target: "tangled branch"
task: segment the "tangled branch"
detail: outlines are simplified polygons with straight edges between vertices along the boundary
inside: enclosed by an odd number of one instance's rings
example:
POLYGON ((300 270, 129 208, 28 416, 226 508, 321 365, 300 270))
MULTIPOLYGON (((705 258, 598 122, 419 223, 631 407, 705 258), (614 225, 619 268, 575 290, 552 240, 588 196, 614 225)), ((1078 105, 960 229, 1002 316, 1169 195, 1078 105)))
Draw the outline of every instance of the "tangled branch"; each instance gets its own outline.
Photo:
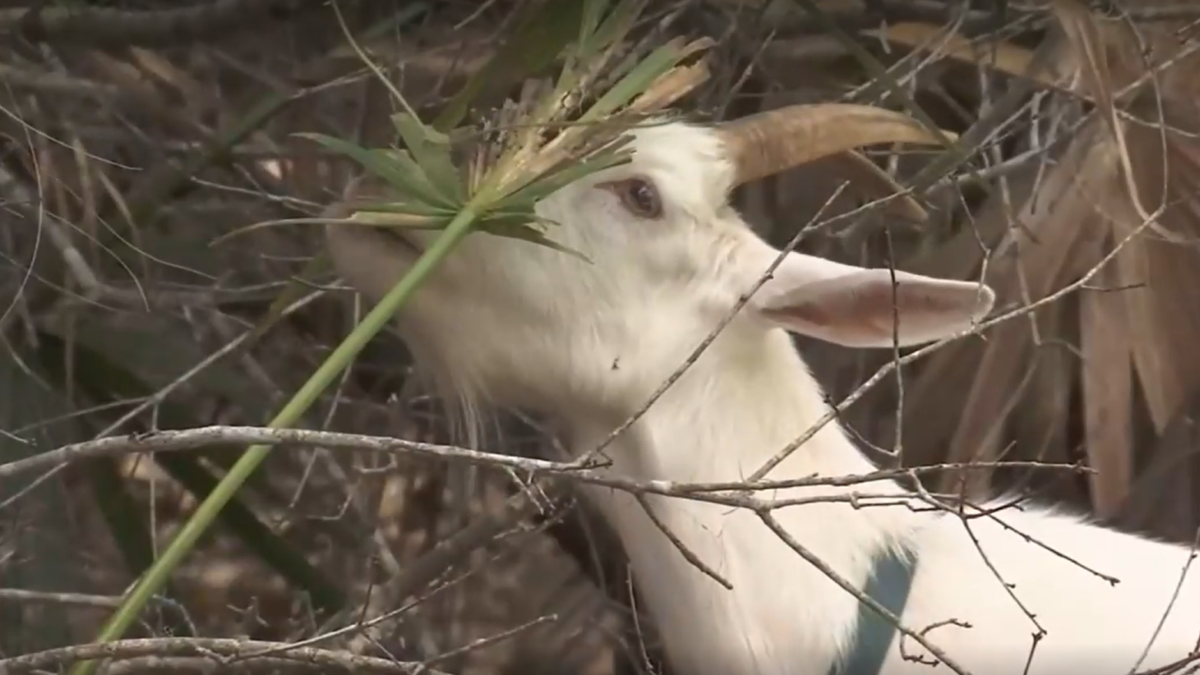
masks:
POLYGON ((99 644, 88 644, 57 648, 0 660, 0 675, 12 675, 57 667, 83 660, 102 659, 125 661, 153 657, 160 659, 199 658, 218 666, 227 667, 268 656, 273 662, 316 669, 335 669, 349 672, 388 675, 447 675, 418 663, 397 661, 309 647, 294 647, 286 643, 231 639, 203 638, 147 638, 122 640, 99 644))
POLYGON ((754 510, 771 509, 816 501, 859 500, 870 499, 871 495, 827 496, 811 499, 798 498, 763 501, 746 494, 759 491, 821 486, 848 486, 901 478, 915 478, 920 474, 955 469, 995 468, 999 466, 1026 468, 1058 468, 1074 471, 1086 471, 1085 466, 1024 462, 977 463, 957 465, 946 464, 876 471, 864 474, 841 476, 813 476, 786 479, 712 483, 685 483, 661 480, 642 481, 619 476, 603 470, 604 460, 561 462, 486 452, 466 448, 387 437, 301 429, 272 429, 263 427, 214 425, 195 429, 163 431, 116 436, 66 445, 38 455, 0 465, 0 480, 35 470, 50 470, 66 462, 143 453, 180 452, 221 445, 315 446, 336 450, 366 451, 460 462, 509 470, 531 478, 539 476, 556 476, 633 493, 680 497, 754 510))

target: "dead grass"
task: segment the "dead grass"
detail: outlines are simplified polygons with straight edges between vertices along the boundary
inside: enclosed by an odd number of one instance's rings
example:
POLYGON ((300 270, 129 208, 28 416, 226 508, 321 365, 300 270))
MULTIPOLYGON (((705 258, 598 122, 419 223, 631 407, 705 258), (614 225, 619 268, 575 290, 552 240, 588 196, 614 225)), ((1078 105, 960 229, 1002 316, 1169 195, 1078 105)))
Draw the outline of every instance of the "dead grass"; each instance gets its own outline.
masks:
MULTIPOLYGON (((979 146, 968 165, 938 179, 920 196, 931 217, 924 223, 868 218, 840 221, 805 241, 802 248, 846 260, 964 278, 984 273, 1008 309, 1030 304, 1084 278, 1119 243, 1123 249, 1078 291, 925 359, 851 408, 846 419, 870 446, 894 449, 898 395, 903 391, 903 461, 908 464, 1005 459, 1084 462, 1099 471, 1092 477, 1033 472, 939 476, 937 488, 979 493, 1018 485, 1128 527, 1189 541, 1200 523, 1200 481, 1191 426, 1200 393, 1200 269, 1193 239, 1200 231, 1200 97, 1197 16, 1145 23, 1087 13, 1065 0, 1000 17, 981 11, 959 16, 940 3, 884 3, 888 21, 868 20, 856 1, 820 2, 940 126, 979 146)), ((0 462, 99 433, 264 421, 342 338, 356 309, 326 272, 306 268, 318 245, 311 229, 269 228, 209 246, 220 235, 261 220, 315 214, 349 180, 349 167, 291 134, 313 130, 377 145, 388 141, 390 102, 349 48, 328 9, 314 8, 199 40, 146 48, 12 42, 0 54, 0 462), (302 303, 254 340, 191 373, 258 325, 284 288, 302 303)), ((191 623, 197 635, 286 641, 413 606, 368 629, 349 632, 332 646, 433 663, 452 673, 639 673, 654 647, 643 622, 631 631, 619 555, 609 543, 588 547, 575 516, 546 531, 556 512, 516 519, 507 476, 455 466, 393 465, 378 457, 308 452, 274 453, 241 503, 295 555, 345 595, 345 614, 325 613, 228 523, 204 541, 177 576, 170 594, 187 613, 152 612, 138 634, 159 634, 191 623), (490 535, 445 565, 437 545, 466 531, 490 535), (516 630, 514 635, 480 648, 471 643, 516 630)), ((198 500, 169 470, 144 461, 74 466, 0 510, 0 588, 115 597, 183 522, 198 500)), ((713 84, 688 104, 700 113, 731 116, 802 100, 897 101, 842 44, 784 0, 769 2, 663 2, 656 16, 676 16, 668 31, 717 38, 713 84)), ((340 5, 353 32, 420 110, 435 111, 494 50, 515 0, 484 3, 429 2, 431 11, 366 38, 368 29, 421 3, 372 1, 340 5)), ((399 341, 384 335, 305 425, 448 441, 445 416, 407 377, 399 341)), ((748 217, 770 238, 785 240, 816 213, 844 179, 860 177, 853 165, 832 157, 743 190, 739 198, 748 217)), ((109 610, 49 598, 39 602, 0 595, 0 657, 88 640, 109 610)), ((889 357, 805 343, 802 347, 836 398, 846 395, 889 357)), ((511 418, 483 444, 510 452, 549 453, 545 438, 511 418)), ((889 156, 871 155, 901 183, 928 167, 929 155, 889 156)), ((237 449, 216 449, 195 465, 216 475, 237 449)), ((864 197, 850 189, 825 210, 836 218, 864 197)), ((481 110, 511 92, 498 85, 481 92, 481 110)), ((0 483, 0 503, 29 486, 0 483)))

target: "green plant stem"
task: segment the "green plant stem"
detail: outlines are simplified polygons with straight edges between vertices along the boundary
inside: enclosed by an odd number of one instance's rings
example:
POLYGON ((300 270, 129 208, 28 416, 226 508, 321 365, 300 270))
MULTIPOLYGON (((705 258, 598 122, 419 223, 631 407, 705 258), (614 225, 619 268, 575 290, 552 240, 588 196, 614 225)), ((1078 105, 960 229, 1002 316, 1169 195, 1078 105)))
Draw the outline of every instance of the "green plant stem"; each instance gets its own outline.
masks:
MULTIPOLYGON (((365 345, 389 322, 399 309, 435 268, 471 230, 478 217, 472 200, 452 221, 407 273, 330 355, 268 425, 268 428, 287 428, 297 423, 322 393, 354 359, 365 345)), ((162 554, 128 593, 120 606, 105 624, 96 639, 97 643, 109 642, 122 637, 150 599, 163 587, 176 567, 191 550, 220 512, 265 458, 270 446, 258 445, 249 448, 204 501, 162 554)), ((93 675, 100 661, 80 661, 71 668, 68 675, 93 675)))

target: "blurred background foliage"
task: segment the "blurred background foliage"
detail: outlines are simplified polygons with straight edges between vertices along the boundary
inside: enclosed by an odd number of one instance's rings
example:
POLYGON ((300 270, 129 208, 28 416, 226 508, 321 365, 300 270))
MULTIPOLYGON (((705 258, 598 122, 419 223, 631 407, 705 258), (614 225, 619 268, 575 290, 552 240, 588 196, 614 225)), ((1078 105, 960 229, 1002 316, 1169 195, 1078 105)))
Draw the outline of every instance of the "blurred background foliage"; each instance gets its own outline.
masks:
MULTIPOLYGON (((637 30, 650 39, 710 37, 712 79, 680 106, 697 119, 721 119, 803 101, 855 101, 917 112, 961 137, 956 152, 897 154, 878 147, 864 154, 913 192, 928 214, 923 221, 889 211, 835 219, 875 195, 880 179, 839 155, 738 190, 737 203, 761 234, 780 244, 819 214, 835 221, 803 241, 802 249, 845 261, 990 282, 1003 310, 1051 300, 979 337, 950 345, 874 388, 845 414, 864 447, 897 450, 906 465, 1019 459, 1089 465, 1094 474, 1033 470, 934 474, 930 487, 976 495, 1019 487, 1123 527, 1190 542, 1200 521, 1200 472, 1192 423, 1200 409, 1200 139, 1200 10, 1187 1, 655 0, 637 30)), ((212 246, 213 240, 256 222, 316 215, 354 175, 350 162, 295 134, 315 131, 374 147, 392 142, 394 102, 349 42, 329 3, 310 0, 0 0, 0 463, 99 435, 222 424, 263 424, 325 357, 365 308, 324 267, 315 226, 261 228, 212 246)), ((539 510, 516 498, 506 475, 471 468, 307 449, 274 452, 188 560, 133 634, 300 639, 363 619, 385 618, 330 642, 336 648, 423 662, 452 673, 641 673, 658 660, 651 626, 635 616, 619 548, 586 510, 566 499, 539 510)), ((237 457, 240 448, 214 447, 196 454, 72 464, 44 478, 0 481, 0 657, 88 641, 127 588, 237 457)), ((531 78, 544 74, 578 22, 578 4, 552 0, 340 0, 346 30, 428 122, 484 117, 531 78)), ((382 334, 303 425, 443 442, 454 438, 439 405, 412 379, 402 343, 382 334)), ((801 340, 800 346, 836 401, 855 389, 889 358, 801 340)), ((543 455, 553 450, 536 420, 503 417, 478 444, 497 451, 543 455)))

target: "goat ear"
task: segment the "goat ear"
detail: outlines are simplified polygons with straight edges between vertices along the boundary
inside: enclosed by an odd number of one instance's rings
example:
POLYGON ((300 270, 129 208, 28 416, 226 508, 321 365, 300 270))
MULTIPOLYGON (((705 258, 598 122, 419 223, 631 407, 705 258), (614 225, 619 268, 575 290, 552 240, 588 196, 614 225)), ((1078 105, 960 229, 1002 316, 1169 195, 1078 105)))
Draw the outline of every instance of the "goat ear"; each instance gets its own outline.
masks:
POLYGON ((885 269, 869 269, 846 265, 807 255, 792 253, 787 255, 769 280, 751 298, 750 305, 762 317, 788 330, 845 346, 868 348, 915 345, 941 339, 968 328, 991 310, 995 294, 987 286, 969 282, 941 279, 897 271, 885 269))

